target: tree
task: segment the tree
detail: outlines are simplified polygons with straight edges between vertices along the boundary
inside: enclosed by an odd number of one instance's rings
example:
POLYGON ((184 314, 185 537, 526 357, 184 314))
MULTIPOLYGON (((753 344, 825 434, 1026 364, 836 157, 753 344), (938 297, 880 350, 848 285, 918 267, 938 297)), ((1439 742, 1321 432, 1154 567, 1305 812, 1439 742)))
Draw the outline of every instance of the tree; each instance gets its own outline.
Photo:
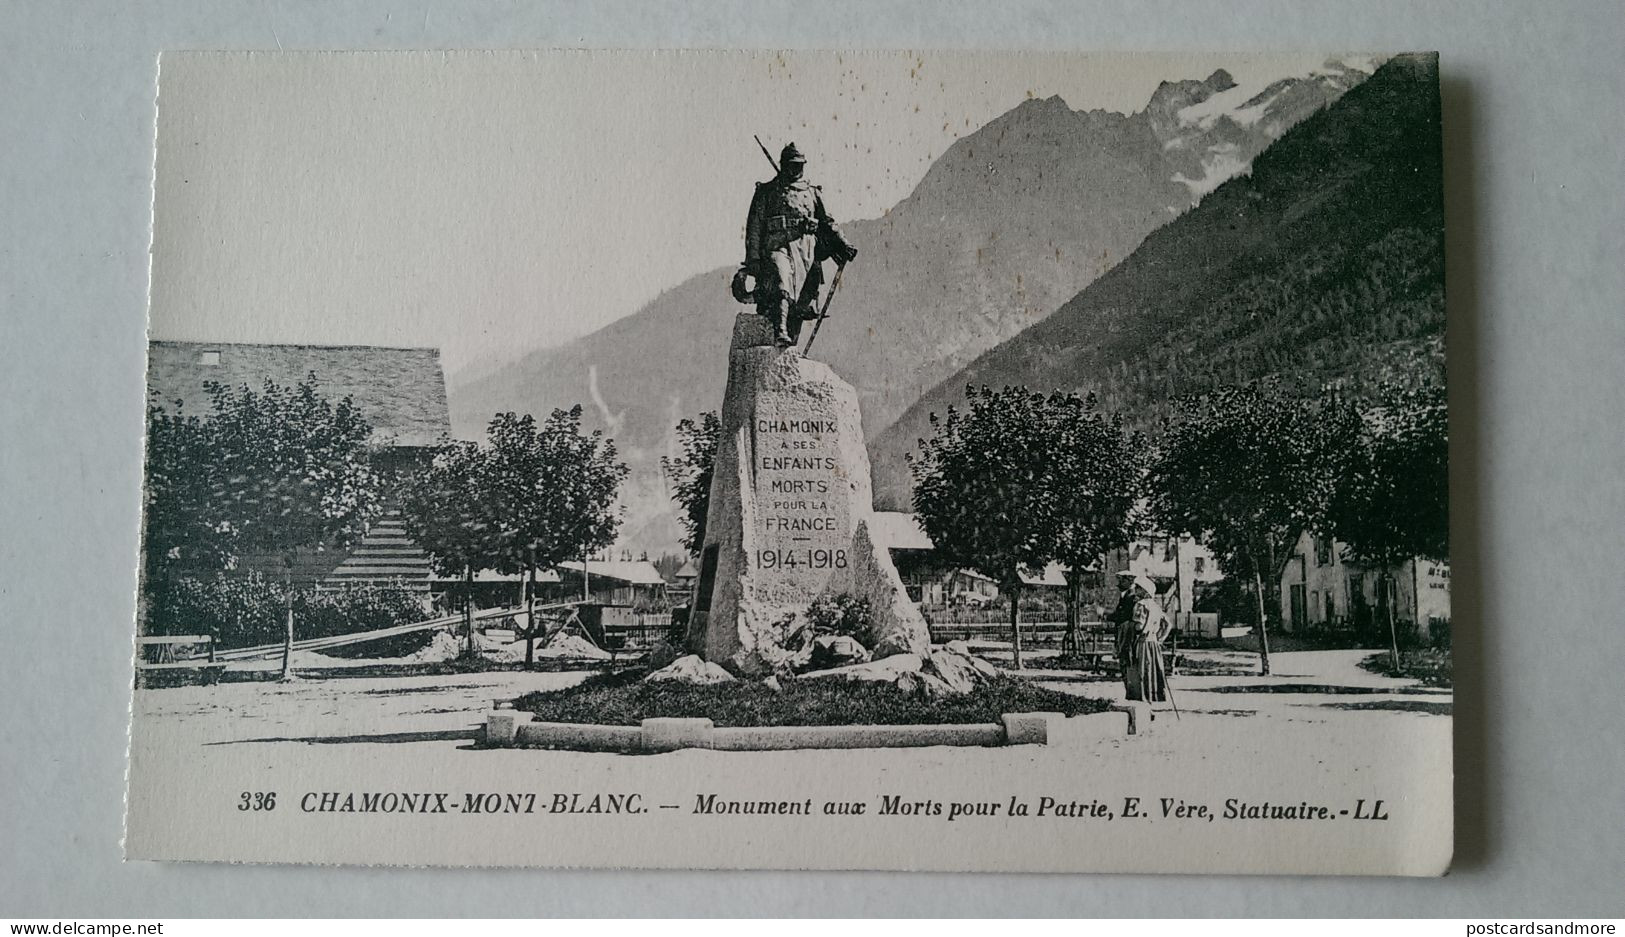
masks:
POLYGON ((1335 536, 1345 544, 1355 559, 1380 571, 1389 628, 1391 661, 1396 672, 1400 665, 1395 609, 1394 568, 1419 556, 1441 560, 1448 558, 1448 418, 1443 386, 1429 384, 1415 389, 1383 388, 1380 405, 1367 412, 1358 439, 1332 500, 1329 521, 1335 536))
POLYGON ((145 586, 149 593, 168 580, 173 569, 218 570, 227 568, 234 559, 230 525, 211 504, 218 486, 214 443, 210 429, 199 417, 185 412, 183 403, 176 403, 172 412, 157 404, 149 405, 143 502, 144 530, 142 548, 145 586))
POLYGON ((407 479, 402 496, 402 519, 408 535, 430 555, 432 565, 439 574, 458 577, 464 581, 463 612, 468 655, 475 654, 472 608, 474 572, 494 565, 499 546, 499 520, 490 514, 486 488, 489 469, 487 453, 472 442, 459 442, 443 446, 430 463, 407 479))
POLYGON ((1126 436, 1119 416, 1108 418, 1098 410, 1095 396, 1053 395, 1046 402, 1050 440, 1044 457, 1049 461, 1054 529, 1052 536, 1053 556, 1067 571, 1067 646, 1078 649, 1079 608, 1085 570, 1099 567, 1104 554, 1111 549, 1126 545, 1136 532, 1135 504, 1143 469, 1143 438, 1126 436))
POLYGON ((283 679, 290 677, 293 630, 292 571, 301 550, 347 545, 362 536, 380 509, 381 480, 373 467, 368 440, 372 428, 347 396, 335 405, 319 392, 314 373, 290 389, 267 380, 258 393, 243 385, 235 391, 215 382, 205 385, 212 412, 205 420, 186 416, 178 405, 172 415, 155 405, 150 413, 146 538, 150 569, 158 552, 157 567, 194 560, 229 568, 244 553, 276 553, 283 558, 288 595, 283 661, 283 679))
POLYGON ((1312 401, 1288 397, 1274 381, 1222 388, 1207 395, 1179 400, 1148 478, 1153 514, 1172 537, 1184 534, 1207 538, 1227 575, 1250 575, 1254 589, 1259 633, 1261 673, 1270 673, 1265 583, 1277 584, 1292 544, 1303 530, 1314 529, 1326 516, 1343 461, 1359 427, 1353 410, 1334 396, 1312 401))
POLYGON ((672 553, 663 553, 651 562, 664 581, 671 584, 675 579, 677 574, 688 561, 688 556, 672 553))
POLYGON ((698 422, 685 418, 675 426, 681 454, 674 456, 662 456, 661 466, 672 485, 674 498, 683 510, 682 522, 685 532, 683 544, 690 555, 698 555, 703 545, 710 492, 718 443, 721 432, 721 422, 715 410, 702 413, 698 422))
POLYGON ((581 431, 582 406, 578 405, 567 411, 557 409, 540 425, 533 416, 499 413, 488 426, 488 471, 484 473, 489 515, 495 519, 493 564, 499 572, 523 574, 526 617, 526 667, 533 665, 535 628, 534 601, 536 571, 611 545, 621 520, 613 508, 618 487, 627 474, 628 466, 617 461, 614 443, 599 430, 587 435, 581 431))
POLYGON ((946 564, 972 568, 996 581, 1009 597, 1013 665, 1021 668, 1020 618, 1021 568, 1042 567, 1054 556, 1050 540, 1056 527, 1054 485, 1050 477, 1052 436, 1044 397, 1019 388, 992 389, 967 387, 968 410, 948 407, 945 420, 931 414, 934 438, 920 441, 921 455, 908 458, 915 481, 914 504, 921 524, 946 564))

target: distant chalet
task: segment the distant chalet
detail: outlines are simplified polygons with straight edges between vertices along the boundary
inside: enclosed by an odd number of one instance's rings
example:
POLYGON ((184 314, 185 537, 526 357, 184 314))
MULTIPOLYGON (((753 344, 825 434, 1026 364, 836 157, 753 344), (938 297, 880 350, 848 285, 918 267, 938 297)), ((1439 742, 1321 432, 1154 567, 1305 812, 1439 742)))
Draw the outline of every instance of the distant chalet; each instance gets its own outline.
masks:
MULTIPOLYGON (((210 411, 206 384, 214 382, 235 390, 245 386, 258 393, 267 380, 288 388, 313 377, 318 390, 335 404, 348 396, 373 429, 369 442, 376 448, 375 461, 381 472, 405 472, 431 458, 433 448, 451 436, 443 369, 437 348, 336 345, 214 343, 155 341, 149 343, 148 390, 150 403, 172 410, 180 402, 191 415, 206 416, 210 411)), ((430 581, 428 558, 404 533, 397 505, 386 501, 384 514, 361 541, 347 550, 301 551, 308 558, 295 572, 296 579, 324 585, 355 583, 398 584, 426 592, 430 581)), ((282 576, 280 558, 249 556, 240 561, 240 571, 258 571, 268 576, 282 576)))

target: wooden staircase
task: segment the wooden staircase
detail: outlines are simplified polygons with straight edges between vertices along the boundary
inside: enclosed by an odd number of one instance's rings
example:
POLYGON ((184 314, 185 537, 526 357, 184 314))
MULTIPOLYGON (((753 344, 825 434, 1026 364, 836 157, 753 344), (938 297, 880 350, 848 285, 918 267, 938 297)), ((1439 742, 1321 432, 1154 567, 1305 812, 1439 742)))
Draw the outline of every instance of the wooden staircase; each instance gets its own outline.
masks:
POLYGON ((399 585, 412 590, 427 592, 432 572, 427 554, 406 535, 399 511, 389 511, 372 525, 365 537, 353 546, 348 556, 321 580, 324 587, 361 584, 399 585))

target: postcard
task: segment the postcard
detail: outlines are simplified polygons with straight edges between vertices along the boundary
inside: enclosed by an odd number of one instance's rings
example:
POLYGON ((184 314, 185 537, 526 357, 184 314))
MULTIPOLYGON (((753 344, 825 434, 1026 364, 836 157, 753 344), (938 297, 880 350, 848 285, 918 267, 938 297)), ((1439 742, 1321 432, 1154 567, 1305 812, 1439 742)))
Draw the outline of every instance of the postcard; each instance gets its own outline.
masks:
POLYGON ((1183 54, 687 51, 165 53, 159 67, 139 602, 134 648, 126 856, 140 860, 454 866, 1441 875, 1453 854, 1452 686, 1439 61, 1433 53, 1183 54))

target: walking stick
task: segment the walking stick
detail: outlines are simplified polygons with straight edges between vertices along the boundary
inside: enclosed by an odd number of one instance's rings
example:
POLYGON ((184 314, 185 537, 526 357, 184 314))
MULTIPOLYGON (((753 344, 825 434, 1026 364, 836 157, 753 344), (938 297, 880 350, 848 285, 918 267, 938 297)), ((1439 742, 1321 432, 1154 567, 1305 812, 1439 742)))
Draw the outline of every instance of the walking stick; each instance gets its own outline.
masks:
POLYGON ((1169 678, 1166 671, 1162 655, 1159 651, 1155 656, 1158 673, 1172 709, 1176 716, 1176 720, 1180 719, 1180 713, 1169 678))
POLYGON ((809 353, 824 320, 828 315, 829 308, 840 285, 844 274, 845 263, 840 263, 829 291, 815 321, 815 325, 807 343, 801 352, 804 356, 809 353))

